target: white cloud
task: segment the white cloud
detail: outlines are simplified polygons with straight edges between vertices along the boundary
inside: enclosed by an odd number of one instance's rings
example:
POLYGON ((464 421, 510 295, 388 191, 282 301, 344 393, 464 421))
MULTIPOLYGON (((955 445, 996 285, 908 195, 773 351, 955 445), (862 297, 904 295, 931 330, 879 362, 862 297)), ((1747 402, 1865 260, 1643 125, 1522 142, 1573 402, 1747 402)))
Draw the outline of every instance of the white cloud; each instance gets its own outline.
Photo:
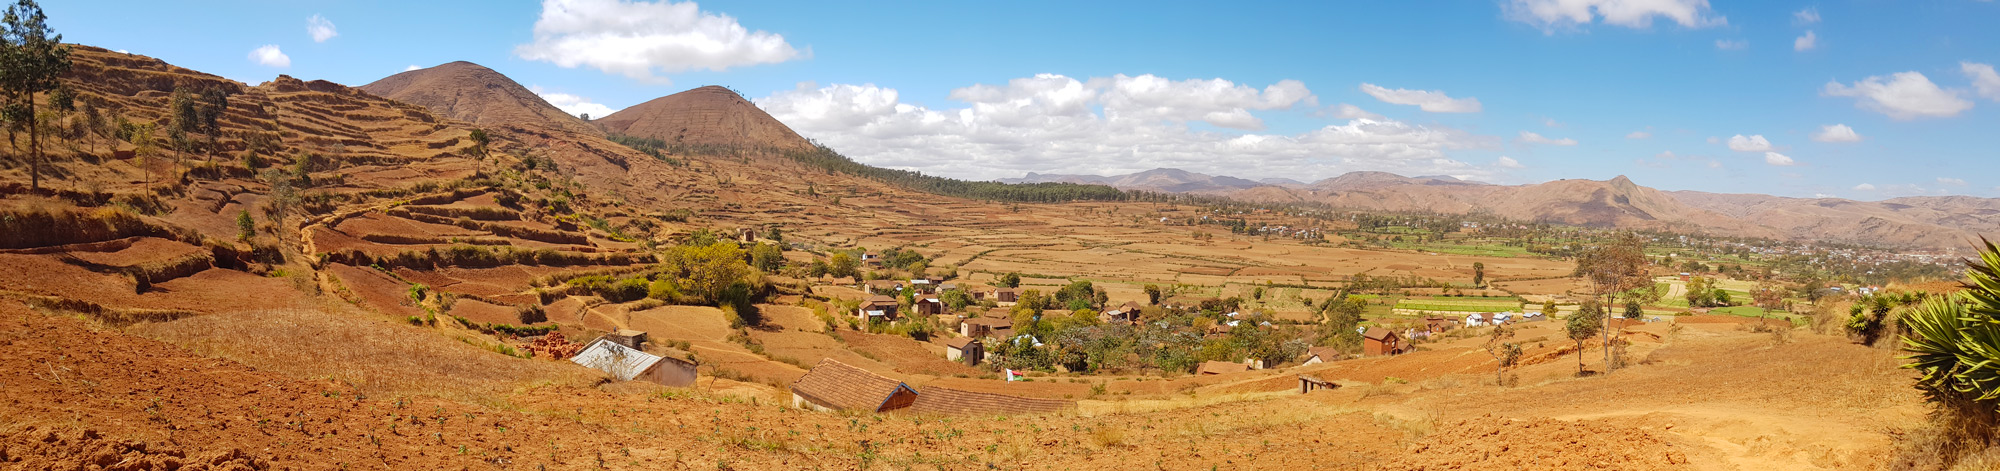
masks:
POLYGON ((1713 13, 1706 0, 1510 0, 1503 8, 1503 15, 1508 19, 1536 26, 1551 34, 1559 29, 1573 29, 1590 24, 1601 18, 1603 23, 1632 28, 1649 28, 1655 17, 1662 17, 1687 28, 1700 28, 1727 25, 1727 18, 1713 13))
POLYGON ((1906 120, 1924 117, 1950 117, 1973 107, 1973 103, 1959 97, 1958 92, 1939 88, 1920 72, 1911 71, 1892 74, 1889 78, 1878 76, 1871 76, 1850 86, 1834 82, 1827 83, 1822 92, 1825 96, 1857 97, 1857 107, 1879 112, 1896 119, 1906 120))
POLYGON ((315 14, 307 19, 307 31, 314 41, 322 43, 337 36, 338 32, 334 24, 319 14, 315 14))
POLYGON ((1854 190, 1865 191, 1872 191, 1876 189, 1875 185, 1868 183, 1862 183, 1853 187, 1854 190))
POLYGON ((1563 124, 1557 121, 1552 118, 1543 118, 1543 124, 1548 127, 1558 128, 1563 127, 1563 124))
POLYGON ((1625 136, 1628 139, 1646 139, 1652 137, 1651 133, 1647 131, 1641 130, 1639 131, 1635 131, 1630 133, 1625 136))
POLYGON ((253 61, 259 64, 272 67, 285 68, 290 66, 291 62, 289 57, 283 53, 277 45, 265 45, 255 49, 249 53, 248 57, 253 61))
POLYGON ((1706 143, 1712 144, 1716 144, 1720 143, 1720 138, 1713 136, 1711 136, 1706 139, 1706 143))
POLYGON ((590 102, 587 98, 575 95, 563 93, 548 92, 538 86, 532 86, 531 90, 551 105, 573 116, 587 114, 594 119, 610 115, 619 110, 598 103, 590 102))
POLYGON ((1765 152, 1765 162, 1770 165, 1777 166, 1792 166, 1797 165, 1794 159, 1776 152, 1765 152))
POLYGON ((1369 112, 1357 106, 1345 103, 1330 108, 1330 116, 1340 119, 1361 119, 1382 120, 1386 118, 1379 114, 1369 112))
POLYGON ((1514 159, 1506 156, 1502 156, 1497 159, 1496 165, 1503 168, 1519 169, 1526 167, 1514 159))
POLYGON ((1765 152, 1774 149, 1771 144, 1764 136, 1758 135, 1746 136, 1738 134, 1732 137, 1728 141, 1728 148, 1735 151, 1748 152, 1765 152))
POLYGON ((617 0, 544 0, 542 11, 534 26, 534 41, 517 46, 514 53, 523 59, 550 62, 565 68, 586 66, 640 80, 666 82, 656 72, 673 73, 698 69, 721 71, 733 67, 784 62, 810 56, 810 49, 802 53, 787 42, 782 35, 761 31, 750 31, 731 17, 702 11, 695 2, 678 3, 617 0))
POLYGON ((1578 142, 1572 138, 1553 139, 1545 137, 1537 133, 1526 131, 1521 131, 1518 139, 1522 142, 1532 144, 1543 144, 1561 146, 1575 146, 1578 142))
POLYGON ((1427 112, 1450 113, 1468 113, 1482 111, 1482 105, 1477 98, 1469 98, 1456 99, 1448 96, 1442 91, 1434 91, 1399 89, 1390 89, 1368 83, 1360 84, 1360 90, 1386 103, 1402 105, 1414 105, 1427 112))
POLYGON ((1714 42, 1716 48, 1723 50, 1742 50, 1747 49, 1748 45, 1747 40, 1727 40, 1719 39, 1714 42))
POLYGON ((1816 141, 1823 142, 1857 142, 1862 140, 1862 137, 1851 128, 1843 124, 1834 124, 1822 126, 1820 131, 1813 134, 1811 138, 1816 141))
POLYGON ((1794 44, 1794 49, 1801 52, 1815 49, 1817 44, 1817 38, 1815 32, 1808 30, 1804 35, 1795 39, 1794 44))
POLYGON ((1996 101, 2000 101, 2000 73, 1996 73, 1994 65, 1962 61, 1961 66, 1963 72, 1971 80, 1978 95, 1996 101))
POLYGON ((1838 198, 1838 195, 1826 193, 1815 193, 1814 198, 1838 198))
POLYGON ((1724 165, 1718 160, 1709 160, 1706 165, 1710 168, 1720 168, 1724 165))
POLYGON ((1259 89, 1222 80, 1167 80, 1152 76, 1118 76, 1082 79, 1046 74, 994 84, 979 84, 953 90, 948 97, 964 106, 935 109, 901 102, 898 90, 872 85, 800 83, 797 88, 754 100, 759 106, 790 127, 869 165, 977 179, 1017 177, 1026 172, 1112 174, 1166 167, 1252 178, 1330 176, 1361 168, 1409 173, 1493 176, 1498 168, 1453 160, 1448 151, 1471 148, 1498 149, 1499 140, 1447 127, 1415 125, 1387 119, 1355 117, 1346 122, 1296 134, 1276 134, 1207 130, 1191 125, 1200 121, 1219 127, 1246 128, 1259 122, 1255 112, 1317 103, 1301 83, 1286 81, 1259 89))
POLYGON ((1800 25, 1814 24, 1821 21, 1820 15, 1816 7, 1810 7, 1793 13, 1794 19, 1794 23, 1800 25))
POLYGON ((123 49, 117 49, 119 50, 115 50, 115 52, 122 54, 130 54, 129 50, 123 49))
POLYGON ((403 69, 405 71, 413 71, 422 69, 422 67, 412 64, 403 69))
POLYGON ((1965 180, 1957 178, 1943 177, 1939 177, 1935 180, 1941 184, 1956 186, 1963 186, 1967 184, 1965 180))

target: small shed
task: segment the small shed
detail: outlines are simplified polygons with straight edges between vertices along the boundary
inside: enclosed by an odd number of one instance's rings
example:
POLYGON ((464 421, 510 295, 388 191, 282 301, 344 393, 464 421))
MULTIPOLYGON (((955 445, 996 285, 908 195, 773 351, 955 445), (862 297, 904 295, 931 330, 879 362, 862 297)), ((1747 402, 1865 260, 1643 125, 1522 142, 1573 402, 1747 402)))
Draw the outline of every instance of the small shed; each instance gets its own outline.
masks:
POLYGON ((642 331, 627 329, 619 329, 602 337, 606 339, 632 349, 643 349, 643 345, 648 341, 648 334, 642 331))
POLYGON ((1364 353, 1368 355, 1393 355, 1403 353, 1405 349, 1400 336, 1394 332, 1380 327, 1368 327, 1363 334, 1363 345, 1364 353))
POLYGON ((948 360, 962 362, 969 366, 976 366, 984 359, 983 342, 973 337, 956 337, 945 341, 945 355, 948 360))
POLYGON ((998 303, 1014 303, 1018 302, 1018 292, 1013 288, 996 288, 994 291, 994 300, 998 303))
POLYGON ((862 302, 857 309, 856 315, 863 321, 895 321, 898 317, 897 309, 901 306, 896 299, 891 297, 878 295, 870 297, 862 302))
POLYGON ((1314 390, 1325 389, 1338 389, 1339 385, 1312 375, 1299 374, 1300 384, 1300 390, 1301 394, 1307 394, 1314 390))
POLYGON ((650 354, 613 341, 608 335, 594 340, 569 360, 576 364, 606 372, 621 381, 643 381, 678 387, 692 386, 697 376, 695 364, 686 360, 650 354))
POLYGON ((824 411, 854 411, 874 413, 888 412, 908 407, 916 401, 918 393, 906 384, 829 358, 823 360, 791 385, 794 407, 824 411))
POLYGON ((1100 314, 1100 321, 1108 323, 1116 322, 1119 323, 1131 323, 1137 320, 1142 308, 1137 302, 1128 302, 1123 305, 1114 309, 1109 309, 1100 314))
POLYGON ((938 295, 930 294, 915 297, 913 306, 913 310, 919 315, 936 315, 945 313, 945 306, 938 295))
POLYGON ((892 280, 869 280, 864 283, 864 289, 866 293, 877 295, 893 295, 900 292, 903 285, 899 282, 892 280))
POLYGON ((996 337, 995 330, 1011 329, 1013 324, 1011 320, 986 317, 969 318, 960 324, 960 336, 974 338, 996 337))
POLYGON ((1251 365, 1243 363, 1239 363, 1219 361, 1209 361, 1201 364, 1197 369, 1196 375, 1215 375, 1251 371, 1251 365))

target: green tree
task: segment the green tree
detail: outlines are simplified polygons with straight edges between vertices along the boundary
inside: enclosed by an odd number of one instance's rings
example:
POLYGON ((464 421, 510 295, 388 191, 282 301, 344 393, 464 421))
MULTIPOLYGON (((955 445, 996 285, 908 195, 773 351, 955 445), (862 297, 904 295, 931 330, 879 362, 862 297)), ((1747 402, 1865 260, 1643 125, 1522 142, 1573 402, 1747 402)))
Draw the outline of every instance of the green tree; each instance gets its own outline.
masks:
POLYGON ((1474 272, 1473 279, 1473 283, 1474 287, 1485 288, 1485 265, 1481 262, 1474 262, 1473 267, 1474 272))
POLYGON ((239 230, 239 240, 247 241, 254 235, 255 229, 255 222, 251 214, 246 210, 241 210, 236 220, 239 230))
POLYGON ((1015 288, 1019 286, 1021 281, 1021 275, 1018 273, 1014 273, 1010 272, 1000 277, 998 283, 1001 287, 1010 288, 1015 288))
POLYGON ((1577 312, 1571 315, 1566 321, 1565 330, 1569 338, 1576 343, 1578 359, 1578 376, 1584 374, 1584 364, 1583 360, 1584 348, 1584 342, 1595 336, 1599 335, 1601 329, 1599 305, 1592 299, 1583 303, 1577 312))
POLYGON ((843 251, 832 254, 828 259, 829 273, 836 278, 843 277, 858 277, 859 260, 855 256, 847 252, 843 251))
MULTIPOLYGON (((32 121, 35 115, 34 94, 53 89, 59 85, 59 78, 71 68, 70 46, 63 44, 61 35, 56 33, 46 24, 47 16, 34 0, 19 0, 7 9, 4 18, 0 20, 0 88, 10 97, 10 102, 25 104, 25 117, 32 121)), ((39 130, 32 124, 29 128, 31 189, 39 191, 39 168, 43 159, 39 145, 39 130)))
MULTIPOLYGON (((1639 288, 1651 282, 1645 269, 1644 241, 1637 235, 1627 231, 1614 236, 1612 241, 1591 248, 1578 257, 1576 270, 1573 276, 1585 279, 1591 286, 1593 294, 1605 298, 1604 303, 1608 305, 1612 295, 1639 288)), ((1604 344, 1610 345, 1608 324, 1602 333, 1604 344)), ((1607 365, 1611 363, 1609 348, 1605 352, 1607 365)), ((1608 323, 1608 316, 1604 320, 1608 323)))
POLYGON ((1515 335, 1514 329, 1505 324, 1495 326, 1484 346, 1485 350, 1496 360, 1496 384, 1503 386, 1507 384, 1504 378, 1504 369, 1517 363, 1524 350, 1518 342, 1509 342, 1515 335))
POLYGON ((784 264, 785 260, 782 252, 777 246, 764 243, 759 243, 752 247, 750 253, 752 266, 766 273, 776 273, 784 264))
POLYGON ((1160 286, 1153 284, 1145 284, 1143 289, 1149 300, 1148 305, 1158 305, 1163 297, 1163 291, 1160 286))

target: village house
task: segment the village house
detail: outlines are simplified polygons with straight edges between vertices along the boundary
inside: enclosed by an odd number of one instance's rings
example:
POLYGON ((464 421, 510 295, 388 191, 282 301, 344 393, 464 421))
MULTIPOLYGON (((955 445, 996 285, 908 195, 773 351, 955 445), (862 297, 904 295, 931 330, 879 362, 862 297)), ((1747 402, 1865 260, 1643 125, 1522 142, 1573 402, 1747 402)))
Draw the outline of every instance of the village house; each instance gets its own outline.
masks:
POLYGON ((1139 315, 1142 307, 1136 302, 1128 302, 1118 308, 1114 309, 1108 309, 1099 315, 1100 321, 1106 323, 1131 323, 1137 321, 1139 315))
POLYGON ((697 376, 695 364, 683 358, 654 355, 622 344, 606 335, 592 341, 569 360, 579 365, 602 371, 621 381, 642 381, 677 387, 692 386, 697 376))
POLYGON ((945 355, 948 360, 962 362, 969 366, 977 366, 984 358, 983 342, 973 337, 955 337, 945 342, 945 355))
POLYGON ((1446 332, 1457 326, 1458 322, 1450 318, 1439 316, 1431 316, 1425 318, 1426 329, 1431 333, 1441 333, 1446 332))
POLYGON ((898 319, 898 313, 899 303, 895 298, 877 295, 864 300, 857 310, 857 315, 863 322, 885 321, 892 322, 898 319))
POLYGON ((1392 355, 1404 353, 1405 349, 1401 337, 1393 331, 1378 327, 1368 327, 1363 334, 1363 350, 1366 355, 1392 355))
POLYGON ((960 335, 971 338, 1003 338, 998 331, 1006 331, 1011 334, 1012 319, 1000 319, 988 317, 968 318, 960 324, 960 335))
POLYGON ((648 334, 642 331, 627 329, 620 329, 604 335, 602 338, 626 347, 637 350, 642 350, 644 344, 648 342, 648 334))
POLYGON ((945 313, 945 305, 938 295, 930 294, 916 296, 914 299, 913 309, 917 315, 938 315, 945 313))
POLYGON ((827 412, 838 411, 853 411, 871 413, 881 413, 906 408, 915 402, 919 393, 906 384, 832 359, 824 359, 792 384, 793 407, 827 412))
POLYGON ((1333 347, 1312 347, 1308 349, 1302 365, 1309 365, 1340 360, 1344 358, 1343 354, 1333 347))
POLYGON ((994 291, 994 299, 996 303, 1007 304, 1018 303, 1018 292, 1013 288, 996 288, 994 291))

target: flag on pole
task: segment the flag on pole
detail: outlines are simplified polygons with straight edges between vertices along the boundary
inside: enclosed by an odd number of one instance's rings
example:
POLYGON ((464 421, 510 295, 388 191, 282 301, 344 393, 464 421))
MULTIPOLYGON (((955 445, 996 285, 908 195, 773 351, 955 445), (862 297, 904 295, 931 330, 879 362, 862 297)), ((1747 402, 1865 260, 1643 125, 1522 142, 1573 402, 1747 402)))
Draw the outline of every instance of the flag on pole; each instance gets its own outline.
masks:
POLYGON ((1012 382, 1018 379, 1024 378, 1024 373, 1010 369, 1005 369, 1006 378, 1008 382, 1012 382))

